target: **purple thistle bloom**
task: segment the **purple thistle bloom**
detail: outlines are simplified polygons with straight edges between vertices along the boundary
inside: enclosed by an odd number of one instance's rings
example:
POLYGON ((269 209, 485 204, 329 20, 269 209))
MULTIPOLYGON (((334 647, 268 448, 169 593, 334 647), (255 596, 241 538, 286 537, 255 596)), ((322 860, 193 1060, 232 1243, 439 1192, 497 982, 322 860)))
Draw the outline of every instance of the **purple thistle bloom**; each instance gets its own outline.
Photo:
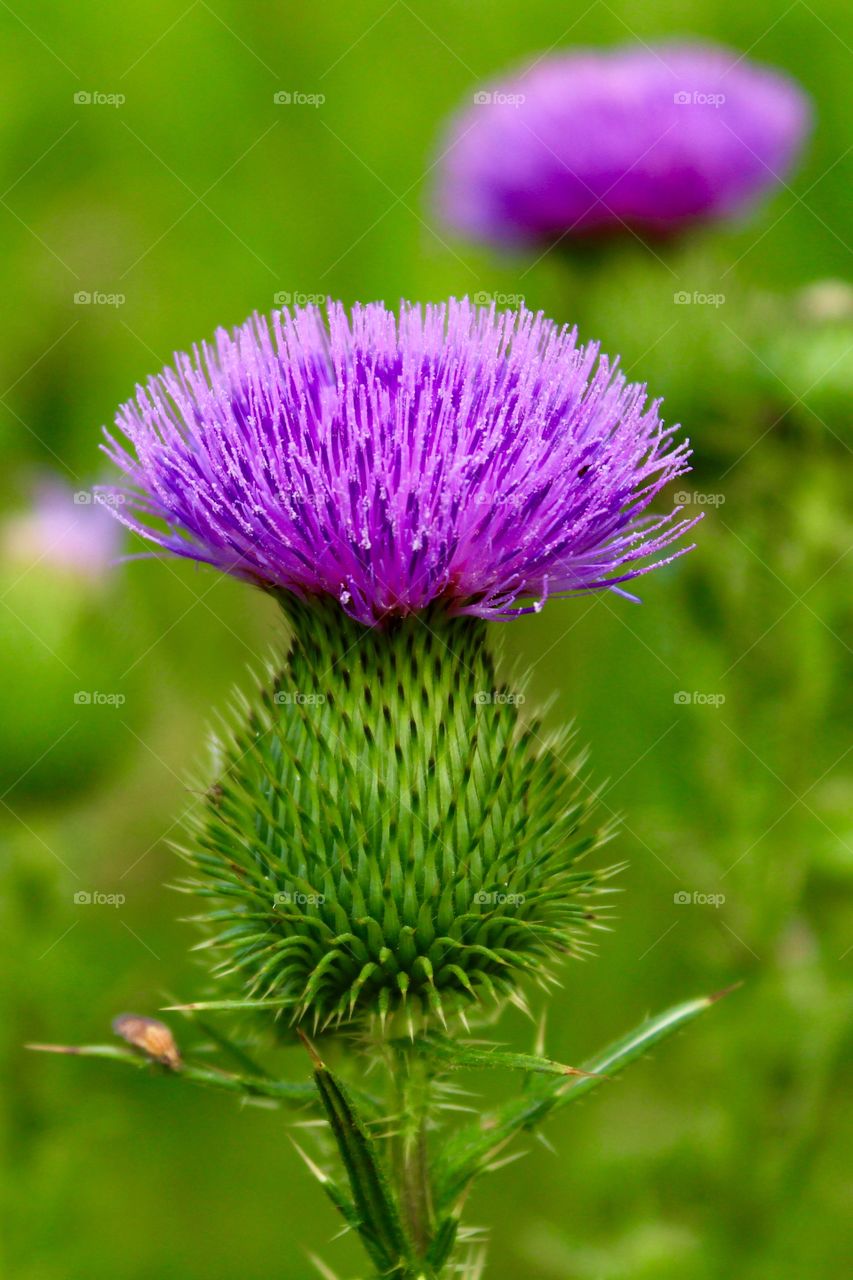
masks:
POLYGON ((9 516, 0 528, 0 549, 14 560, 31 567, 40 564, 61 573, 89 579, 93 584, 105 580, 120 555, 122 536, 121 531, 100 503, 93 501, 92 494, 84 491, 73 492, 67 484, 57 476, 46 474, 39 478, 27 509, 9 516))
POLYGON ((443 601, 452 612, 504 618, 540 606, 545 596, 615 586, 663 562, 660 556, 696 522, 674 511, 654 516, 643 513, 659 492, 688 468, 688 442, 676 442, 641 385, 630 384, 596 345, 578 346, 576 333, 527 311, 501 313, 454 300, 442 305, 402 305, 398 316, 378 302, 351 310, 330 302, 326 318, 314 306, 253 317, 231 334, 224 331, 150 380, 120 412, 116 421, 136 456, 107 434, 106 451, 133 486, 114 491, 113 514, 162 548, 285 592, 333 595, 350 615, 368 625, 443 601))
POLYGON ((665 237, 701 220, 728 218, 749 206, 761 193, 785 182, 809 127, 809 101, 793 79, 746 61, 742 55, 714 45, 675 43, 652 48, 632 46, 607 50, 583 50, 541 58, 509 79, 477 93, 473 104, 457 115, 442 146, 437 206, 446 222, 465 235, 507 245, 554 241, 565 236, 626 230, 665 237))

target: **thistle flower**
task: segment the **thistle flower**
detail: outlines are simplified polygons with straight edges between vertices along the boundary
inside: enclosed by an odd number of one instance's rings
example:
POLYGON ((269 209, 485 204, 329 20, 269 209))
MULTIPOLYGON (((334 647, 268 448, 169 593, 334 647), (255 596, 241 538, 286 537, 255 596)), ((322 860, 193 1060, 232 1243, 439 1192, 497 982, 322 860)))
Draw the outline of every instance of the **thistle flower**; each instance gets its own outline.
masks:
POLYGON ((688 450, 660 420, 657 406, 593 346, 528 311, 498 313, 453 300, 444 306, 368 307, 284 310, 269 324, 257 317, 151 380, 117 419, 136 456, 110 438, 108 451, 132 483, 111 502, 113 512, 163 548, 233 572, 277 594, 292 627, 288 649, 264 674, 254 698, 238 697, 235 714, 215 742, 216 771, 183 852, 193 871, 181 887, 207 902, 199 921, 233 996, 320 1028, 398 1012, 429 1021, 490 998, 522 1000, 522 980, 549 981, 558 957, 584 954, 609 872, 579 864, 609 833, 590 824, 591 795, 563 735, 549 738, 522 716, 523 696, 497 681, 483 620, 523 612, 530 597, 616 585, 654 566, 692 523, 674 512, 645 515, 656 494, 687 468, 688 450))
POLYGON ((504 245, 550 242, 564 236, 630 230, 645 235, 668 236, 698 221, 728 218, 749 207, 761 194, 785 182, 808 130, 809 102, 796 82, 717 45, 667 42, 654 48, 634 46, 604 50, 583 50, 543 57, 501 82, 482 90, 453 122, 442 145, 437 202, 444 220, 462 234, 504 245))
POLYGON ((450 613, 510 617, 551 595, 616 586, 679 554, 661 557, 692 525, 675 510, 652 517, 645 510, 667 484, 687 469, 688 444, 676 441, 642 386, 629 383, 596 344, 578 345, 577 334, 523 309, 499 313, 456 300, 437 306, 402 305, 398 316, 378 302, 347 311, 331 303, 326 318, 314 307, 274 313, 271 324, 258 316, 176 361, 123 407, 116 421, 134 453, 108 435, 107 452, 131 483, 112 494, 112 510, 125 523, 162 548, 300 597, 330 595, 354 618, 368 626, 441 603, 450 613))
POLYGON ((611 832, 590 822, 594 800, 566 732, 545 735, 539 720, 522 716, 523 695, 497 680, 484 619, 521 612, 532 595, 610 587, 654 566, 690 525, 676 510, 658 517, 643 514, 664 485, 687 468, 688 446, 675 442, 641 387, 628 384, 609 361, 539 316, 479 310, 453 301, 444 307, 329 309, 327 323, 314 308, 253 320, 156 377, 118 417, 136 456, 109 437, 108 450, 132 485, 110 493, 112 512, 164 549, 234 572, 277 595, 290 624, 288 643, 214 740, 214 772, 193 815, 183 855, 191 871, 178 887, 202 900, 203 948, 229 995, 189 1007, 268 1010, 299 1028, 314 1064, 312 1084, 278 1080, 224 1032, 207 1028, 216 1047, 240 1064, 240 1073, 183 1058, 166 1023, 136 1014, 119 1014, 112 1027, 137 1053, 106 1046, 30 1045, 34 1049, 159 1064, 184 1081, 305 1107, 325 1120, 345 1171, 345 1186, 301 1152, 348 1228, 360 1236, 375 1276, 417 1280, 483 1270, 480 1241, 470 1267, 458 1255, 470 1239, 459 1220, 470 1188, 514 1137, 597 1085, 713 1002, 685 1003, 646 1023, 577 1069, 543 1056, 451 1039, 435 1026, 491 1000, 524 1006, 524 980, 547 986, 560 959, 589 950, 588 930, 603 927, 609 870, 583 863, 611 832), (525 1093, 450 1135, 438 1114, 452 1090, 444 1074, 468 1066, 525 1071, 525 1093), (343 1054, 346 1074, 384 1067, 383 1097, 350 1088, 304 1035, 305 1023, 318 1031, 357 1026, 363 1055, 343 1054))

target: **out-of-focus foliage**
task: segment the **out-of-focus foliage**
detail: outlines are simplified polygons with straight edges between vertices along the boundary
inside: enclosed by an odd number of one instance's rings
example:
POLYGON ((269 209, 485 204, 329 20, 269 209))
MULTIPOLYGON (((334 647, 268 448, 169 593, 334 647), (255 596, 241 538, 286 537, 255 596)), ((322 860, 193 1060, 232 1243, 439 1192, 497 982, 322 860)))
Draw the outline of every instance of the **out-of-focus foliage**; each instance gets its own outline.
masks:
MULTIPOLYGON (((611 778, 602 806, 627 816, 615 850, 630 860, 616 926, 593 961, 568 967, 550 1019, 547 1054, 576 1063, 654 1010, 745 978, 744 989, 653 1057, 553 1122, 556 1156, 540 1146, 478 1191, 472 1217, 495 1223, 490 1267, 495 1280, 791 1278, 842 1272, 853 1130, 839 1082, 849 1055, 851 824, 849 637, 850 312, 812 291, 817 281, 850 279, 843 203, 851 172, 843 119, 851 38, 846 6, 653 2, 567 13, 551 4, 376 2, 311 6, 162 0, 140 7, 9 2, 3 9, 1 129, 4 337, 0 352, 1 503, 10 520, 24 505, 34 476, 52 469, 78 493, 102 477, 96 433, 137 381, 185 346, 285 294, 427 299, 465 292, 518 297, 598 338, 686 424, 697 452, 686 495, 707 510, 695 553, 644 583, 641 609, 610 595, 559 603, 502 631, 507 668, 533 666, 529 698, 546 703, 554 726, 574 716, 598 778, 611 778), (423 203, 440 119, 484 77, 553 44, 618 41, 688 32, 721 40, 796 74, 815 99, 818 125, 802 171, 752 220, 653 255, 631 239, 595 263, 560 254, 501 260, 447 239, 423 203), (79 94, 125 95, 121 106, 73 100, 79 94)), ((25 1055, 23 1041, 100 1041, 120 1009, 151 1013, 200 987, 179 899, 162 888, 178 871, 168 844, 199 797, 184 781, 202 754, 202 728, 280 635, 275 608, 246 588, 181 564, 131 561, 98 585, 73 582, 46 557, 26 563, 3 542, 2 596, 2 1029, 9 1099, 5 1193, 11 1226, 7 1272, 18 1280, 309 1277, 309 1247, 347 1276, 360 1265, 353 1241, 326 1244, 337 1224, 287 1141, 289 1116, 102 1063, 25 1055)), ((534 1029, 514 1014, 502 1034, 516 1051, 531 1050, 534 1029)), ((307 1080, 304 1053, 285 1049, 281 1069, 307 1080)), ((500 1086, 486 1071, 465 1081, 492 1099, 500 1086)), ((192 1024, 175 1021, 179 1041, 200 1038, 192 1024)))

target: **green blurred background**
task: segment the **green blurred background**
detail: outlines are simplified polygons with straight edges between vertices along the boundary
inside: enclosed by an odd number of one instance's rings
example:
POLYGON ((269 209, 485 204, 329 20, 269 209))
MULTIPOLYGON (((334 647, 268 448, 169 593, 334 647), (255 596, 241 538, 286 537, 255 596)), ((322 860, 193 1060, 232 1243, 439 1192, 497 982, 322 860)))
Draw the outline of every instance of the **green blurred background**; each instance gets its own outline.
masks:
MULTIPOLYGON (((79 494, 102 475, 97 433, 135 384, 178 350, 286 294, 432 299, 465 292, 514 295, 599 339, 658 394, 695 441, 696 469, 684 489, 708 510, 695 553, 644 582, 642 608, 606 596, 553 602, 542 615, 499 630, 507 665, 532 666, 532 693, 555 723, 574 716, 609 809, 627 815, 617 849, 629 861, 616 923, 595 960, 568 970, 551 1018, 549 1052, 573 1062, 666 1004, 744 979, 744 987, 681 1037, 551 1125, 550 1139, 480 1188, 469 1216, 493 1226, 490 1274, 498 1280, 809 1277, 843 1273, 853 1129, 840 1084, 850 1053, 850 807, 849 560, 851 300, 841 286, 808 287, 850 276, 845 203, 852 171, 845 128, 853 42, 846 4, 651 0, 569 7, 542 0, 372 0, 319 6, 227 0, 151 0, 143 6, 13 0, 0 6, 3 341, 0 350, 2 733, 2 1037, 8 1074, 5 1177, 9 1274, 19 1280, 309 1277, 308 1248, 351 1277, 361 1264, 288 1142, 288 1117, 99 1063, 26 1055, 24 1041, 102 1041, 117 1010, 153 1013, 172 995, 190 999, 202 986, 180 900, 168 892, 181 816, 198 798, 186 782, 215 711, 281 634, 269 601, 189 565, 135 560, 98 582, 73 573, 20 537, 20 515, 35 477, 54 470, 79 494), (632 241, 594 265, 556 254, 506 261, 452 241, 430 216, 429 177, 441 118, 485 78, 535 50, 676 34, 715 38, 796 74, 816 101, 817 127, 799 174, 753 217, 655 257, 632 241), (122 695, 122 705, 74 702, 80 690, 122 695), (124 895, 120 906, 75 903, 79 892, 124 895), (676 292, 724 295, 721 305, 674 303, 676 292), (274 103, 279 91, 325 96, 321 105, 274 103), (122 105, 74 102, 77 93, 125 95, 122 105), (74 302, 79 292, 124 296, 120 304, 74 302)), ((526 1048, 533 1028, 513 1014, 505 1038, 526 1048)), ((300 1055, 282 1065, 303 1075, 300 1055)))

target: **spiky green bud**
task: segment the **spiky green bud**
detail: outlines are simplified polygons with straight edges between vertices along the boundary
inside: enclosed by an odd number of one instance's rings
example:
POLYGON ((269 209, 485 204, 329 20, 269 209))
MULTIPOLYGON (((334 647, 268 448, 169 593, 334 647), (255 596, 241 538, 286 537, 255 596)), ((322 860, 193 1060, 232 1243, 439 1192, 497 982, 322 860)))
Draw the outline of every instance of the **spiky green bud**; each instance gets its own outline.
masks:
POLYGON ((216 742, 217 773, 185 851, 196 872, 186 885, 212 902, 202 919, 224 975, 241 999, 269 1001, 292 1020, 325 1029, 373 1013, 383 1019, 404 1006, 419 1017, 438 1018, 486 998, 518 997, 520 979, 549 980, 557 957, 586 950, 589 926, 601 915, 590 904, 606 874, 578 863, 606 834, 586 826, 592 795, 578 776, 580 761, 566 762, 567 736, 544 740, 540 724, 522 716, 523 697, 498 682, 481 619, 450 618, 438 609, 370 630, 348 618, 334 602, 290 600, 283 602, 294 629, 285 661, 269 672, 255 704, 241 698, 237 724, 216 742))

